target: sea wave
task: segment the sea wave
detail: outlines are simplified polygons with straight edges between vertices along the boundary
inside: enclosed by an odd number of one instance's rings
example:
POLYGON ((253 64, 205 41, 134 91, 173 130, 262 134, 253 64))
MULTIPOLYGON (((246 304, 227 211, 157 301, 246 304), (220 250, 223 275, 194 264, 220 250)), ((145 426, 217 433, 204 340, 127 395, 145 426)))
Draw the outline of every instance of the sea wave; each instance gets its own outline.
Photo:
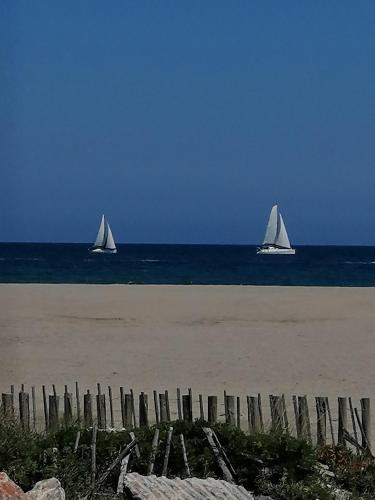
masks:
POLYGON ((355 265, 364 265, 375 264, 375 261, 345 261, 344 264, 355 265))

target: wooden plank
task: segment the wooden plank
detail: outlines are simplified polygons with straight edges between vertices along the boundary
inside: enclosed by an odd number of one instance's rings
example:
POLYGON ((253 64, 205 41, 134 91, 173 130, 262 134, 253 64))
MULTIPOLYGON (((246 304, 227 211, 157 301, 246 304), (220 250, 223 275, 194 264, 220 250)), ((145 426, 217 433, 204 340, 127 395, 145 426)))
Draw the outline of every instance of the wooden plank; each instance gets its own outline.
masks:
POLYGON ((149 424, 148 419, 148 397, 143 391, 139 396, 139 423, 140 427, 148 427, 149 424))
POLYGON ((298 409, 299 423, 301 435, 302 438, 307 440, 311 442, 311 430, 309 414, 307 398, 306 396, 298 396, 298 409))
POLYGON ((363 431, 362 446, 367 447, 370 452, 371 450, 371 426, 370 403, 370 398, 360 398, 361 412, 361 422, 363 431))
POLYGON ((182 415, 181 398, 181 393, 180 388, 177 388, 177 404, 178 420, 182 421, 182 415))
POLYGON ((338 437, 337 441, 339 445, 344 446, 345 446, 345 441, 344 432, 347 428, 347 398, 343 397, 338 397, 338 437))
POLYGON ((36 429, 36 401, 35 392, 35 388, 33 385, 31 389, 32 405, 32 425, 34 432, 36 429))
POLYGON ((325 446, 326 442, 326 431, 327 431, 326 427, 327 423, 326 414, 326 408, 325 397, 316 397, 315 400, 316 405, 317 421, 317 446, 325 446))
POLYGON ((45 430, 48 431, 49 425, 49 419, 47 403, 46 390, 44 385, 42 386, 43 400, 44 411, 45 425, 45 430))
POLYGON ((92 427, 93 425, 93 421, 92 400, 92 395, 91 395, 89 390, 87 390, 87 394, 84 394, 84 423, 85 427, 92 427))
POLYGON ((285 396, 286 395, 282 394, 281 399, 282 412, 282 416, 284 428, 287 433, 289 433, 289 426, 287 409, 286 405, 285 396))
POLYGON ((185 472, 187 477, 191 477, 190 467, 189 466, 186 449, 184 437, 182 433, 180 435, 180 440, 182 451, 185 468, 185 472))
POLYGON ((121 385, 120 390, 120 399, 121 409, 122 427, 125 428, 126 428, 125 419, 125 404, 124 393, 124 389, 121 385))
POLYGON ((257 397, 251 396, 250 399, 250 414, 251 432, 256 433, 262 432, 263 428, 262 429, 262 424, 260 416, 259 407, 260 409, 259 402, 259 398, 257 397))
POLYGON ((326 401, 325 402, 328 415, 328 417, 330 428, 331 437, 332 445, 334 446, 336 445, 335 440, 334 434, 332 417, 331 413, 330 408, 328 397, 325 397, 326 401))
MULTIPOLYGON (((91 451, 91 487, 95 489, 96 473, 96 450, 97 432, 97 428, 96 424, 94 424, 92 430, 91 451)), ((100 391, 99 394, 100 396, 100 391)))
POLYGON ((21 425, 26 429, 30 429, 30 419, 29 398, 29 394, 25 392, 21 391, 19 394, 19 413, 21 425))
POLYGON ((74 447, 74 451, 72 452, 76 453, 78 449, 81 433, 80 430, 78 430, 76 436, 75 444, 74 447))
POLYGON ((235 426, 236 424, 235 402, 235 397, 230 395, 226 395, 226 407, 227 411, 226 418, 226 422, 227 424, 235 426))
POLYGON ((284 428, 283 416, 281 411, 282 407, 281 396, 269 395, 270 406, 271 418, 271 430, 274 432, 282 432, 284 428))
MULTIPOLYGON (((135 444, 134 450, 135 450, 136 457, 139 459, 141 457, 139 448, 138 444, 135 444)), ((137 441, 136 438, 136 437, 133 431, 129 432, 129 434, 133 442, 134 440, 137 441)))
POLYGON ((159 405, 158 401, 157 394, 156 390, 153 391, 154 402, 155 418, 156 424, 158 424, 160 423, 159 410, 159 405))
POLYGON ((81 414, 80 397, 79 386, 77 380, 75 383, 75 389, 76 405, 77 419, 77 423, 80 424, 81 420, 81 414))
POLYGON ((350 396, 349 399, 349 403, 351 418, 353 431, 354 437, 356 442, 358 442, 357 428, 356 427, 355 418, 353 409, 352 400, 350 396))
POLYGON ((237 397, 237 402, 236 406, 237 414, 236 424, 239 429, 241 428, 241 408, 240 397, 237 397))
POLYGON ((293 406, 295 419, 296 430, 297 438, 301 440, 300 416, 299 418, 299 409, 296 395, 293 395, 292 398, 293 402, 293 406))
POLYGON ((217 408, 218 400, 217 396, 208 396, 208 422, 211 424, 215 424, 217 421, 217 408))
POLYGON ((137 426, 136 416, 135 407, 135 399, 133 389, 130 388, 131 402, 131 406, 133 421, 133 425, 135 429, 137 426))
POLYGON ((59 396, 56 395, 56 391, 54 391, 54 395, 49 395, 49 423, 48 428, 53 431, 57 430, 59 426, 59 396))
POLYGON ((167 407, 166 398, 165 394, 161 393, 159 394, 160 414, 160 422, 163 423, 168 422, 167 407))
POLYGON ((133 413, 132 411, 133 407, 132 402, 132 398, 131 394, 126 394, 125 393, 124 398, 125 403, 124 408, 125 424, 125 428, 129 429, 133 428, 133 413))
POLYGON ((199 400, 200 416, 200 420, 203 421, 204 421, 204 413, 203 398, 202 394, 199 394, 199 400))
POLYGON ((11 394, 6 393, 2 393, 2 414, 4 418, 9 419, 13 419, 14 417, 13 399, 13 395, 10 393, 11 394))
POLYGON ((73 417, 72 404, 72 394, 67 392, 67 388, 65 385, 64 400, 64 422, 67 427, 71 425, 73 417))
POLYGON ((152 475, 154 468, 155 461, 156 457, 159 439, 159 429, 156 428, 155 431, 153 439, 151 451, 148 466, 148 470, 147 475, 152 475))
POLYGON ((206 435, 207 438, 213 452, 220 468, 221 468, 225 480, 231 483, 235 483, 232 475, 220 452, 214 439, 212 430, 210 428, 204 427, 203 426, 203 430, 206 435))
POLYGON ((190 395, 183 395, 182 398, 183 416, 183 420, 186 422, 192 422, 192 410, 190 405, 191 403, 191 399, 190 395))
POLYGON ((113 405, 112 390, 111 386, 108 386, 108 392, 110 411, 110 426, 113 430, 114 426, 114 420, 113 405))
POLYGON ((172 438, 173 431, 173 427, 170 427, 168 431, 166 446, 166 448, 164 458, 162 473, 162 476, 167 476, 168 466, 170 450, 172 438))
POLYGON ((262 406, 261 395, 262 394, 258 393, 258 411, 260 427, 260 432, 263 432, 264 430, 264 426, 263 417, 262 406))
POLYGON ((167 421, 169 422, 171 421, 170 408, 169 401, 169 397, 168 390, 165 390, 165 401, 166 405, 167 421))

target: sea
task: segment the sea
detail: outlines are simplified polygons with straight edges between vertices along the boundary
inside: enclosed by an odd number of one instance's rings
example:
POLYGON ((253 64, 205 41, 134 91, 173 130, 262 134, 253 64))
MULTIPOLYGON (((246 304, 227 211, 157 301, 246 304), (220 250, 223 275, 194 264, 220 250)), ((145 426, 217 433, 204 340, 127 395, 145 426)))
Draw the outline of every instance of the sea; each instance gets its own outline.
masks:
POLYGON ((259 285, 365 287, 375 286, 375 247, 355 246, 297 246, 295 256, 279 255, 256 255, 256 246, 238 245, 178 245, 130 244, 118 245, 118 253, 110 255, 88 253, 89 244, 46 244, 0 243, 0 283, 47 283, 140 284, 259 285))

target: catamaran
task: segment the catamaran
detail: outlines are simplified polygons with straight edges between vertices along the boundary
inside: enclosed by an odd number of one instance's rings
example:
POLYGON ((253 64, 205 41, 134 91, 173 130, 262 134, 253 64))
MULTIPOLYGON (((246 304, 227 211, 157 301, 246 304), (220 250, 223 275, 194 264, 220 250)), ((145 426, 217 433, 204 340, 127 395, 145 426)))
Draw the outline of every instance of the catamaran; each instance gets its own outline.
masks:
POLYGON ((257 248, 257 254, 284 254, 295 255, 295 250, 291 246, 283 219, 277 205, 274 205, 271 210, 263 245, 257 248))
POLYGON ((97 236, 94 244, 89 250, 90 252, 95 253, 113 253, 111 254, 117 253, 116 245, 115 244, 111 229, 107 220, 104 214, 102 216, 101 222, 97 236))

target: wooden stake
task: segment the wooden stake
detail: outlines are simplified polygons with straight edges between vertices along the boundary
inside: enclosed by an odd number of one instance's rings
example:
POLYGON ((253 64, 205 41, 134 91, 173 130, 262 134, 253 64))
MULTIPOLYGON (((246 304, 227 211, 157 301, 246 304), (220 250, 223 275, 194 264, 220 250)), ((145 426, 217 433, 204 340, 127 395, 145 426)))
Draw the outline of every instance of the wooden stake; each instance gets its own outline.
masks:
POLYGON ((125 428, 126 428, 125 417, 125 412, 124 408, 125 404, 124 397, 124 388, 122 387, 120 387, 120 399, 121 409, 122 427, 125 428))
POLYGON ((135 409, 135 401, 133 389, 130 389, 131 399, 131 405, 133 420, 133 425, 135 429, 137 426, 136 416, 135 409))
POLYGON ((211 424, 215 424, 217 421, 217 396, 208 396, 208 422, 211 424))
POLYGON ((36 400, 35 393, 35 389, 34 385, 31 389, 32 401, 32 415, 33 429, 35 432, 36 428, 36 400))
POLYGON ((80 438, 81 433, 78 429, 77 433, 74 447, 74 453, 76 453, 78 449, 80 438))
POLYGON ((139 423, 140 427, 147 427, 148 425, 148 396, 142 392, 139 396, 139 423))
POLYGON ((107 428, 106 415, 106 405, 105 394, 101 394, 99 391, 100 389, 98 383, 98 395, 96 396, 97 410, 97 420, 98 428, 101 429, 105 429, 107 428))
POLYGON ((370 398, 361 398, 360 402, 361 406, 361 413, 362 417, 361 422, 363 431, 363 435, 362 446, 368 448, 369 452, 371 452, 371 436, 370 432, 371 428, 370 405, 370 398))
POLYGON ((191 399, 190 395, 183 395, 182 398, 183 416, 183 420, 186 422, 192 422, 192 410, 190 405, 191 403, 191 399))
POLYGON ((133 428, 133 423, 132 402, 132 398, 131 394, 126 394, 124 395, 125 399, 125 406, 124 410, 125 418, 125 428, 129 429, 133 428))
POLYGON ((111 386, 108 386, 108 393, 110 409, 110 425, 113 430, 114 427, 114 419, 113 408, 112 391, 111 386))
POLYGON ((226 399, 226 406, 227 410, 226 419, 226 423, 234 426, 236 425, 235 406, 235 397, 233 396, 228 396, 227 394, 226 399))
POLYGON ((164 459, 162 474, 162 476, 167 476, 168 466, 169 457, 171 444, 172 437, 173 431, 173 427, 170 427, 168 433, 166 445, 166 447, 164 459))
POLYGON ((331 413, 330 408, 328 397, 325 398, 326 403, 326 407, 328 414, 330 429, 332 444, 333 446, 337 445, 335 443, 334 431, 333 428, 332 417, 331 413))
POLYGON ((316 404, 317 422, 317 446, 324 446, 326 443, 326 412, 325 397, 316 397, 315 400, 316 404))
POLYGON ((177 388, 177 402, 178 420, 182 421, 182 416, 181 399, 181 393, 180 388, 177 388))
POLYGON ((350 396, 349 398, 349 404, 351 416, 351 418, 353 430, 354 435, 356 442, 358 442, 358 438, 357 431, 354 414, 352 403, 352 400, 350 396))
POLYGON ((25 392, 21 391, 19 394, 19 412, 21 425, 26 429, 30 429, 30 419, 29 398, 29 394, 25 392))
POLYGON ((77 415, 77 421, 79 425, 81 421, 81 414, 80 399, 79 386, 77 380, 75 383, 76 407, 77 415))
POLYGON ((95 489, 96 471, 96 446, 97 432, 97 428, 96 424, 94 424, 92 430, 91 452, 91 487, 95 489))
POLYGON ((160 422, 162 422, 163 423, 168 421, 167 407, 166 396, 166 395, 161 393, 159 394, 160 412, 160 422))
POLYGON ((48 413, 47 402, 45 386, 43 384, 42 388, 43 398, 44 411, 45 423, 45 428, 46 432, 48 431, 49 423, 49 417, 48 413))
POLYGON ((344 446, 345 446, 344 430, 348 429, 347 428, 347 398, 339 397, 338 400, 338 439, 337 441, 339 445, 344 446))
POLYGON ((205 433, 212 450, 223 473, 224 477, 225 480, 231 483, 235 483, 233 477, 222 456, 217 446, 213 437, 213 433, 211 429, 209 428, 204 427, 203 430, 205 433))
POLYGON ((154 467, 155 460, 158 446, 159 434, 159 429, 156 428, 155 431, 153 439, 151 452, 148 466, 148 470, 147 475, 152 475, 154 467))
POLYGON ((180 440, 182 449, 183 457, 185 468, 186 475, 187 477, 191 477, 191 474, 188 461, 187 455, 184 438, 183 434, 181 432, 180 436, 180 440))
POLYGON ((89 390, 87 390, 87 394, 84 394, 84 421, 85 427, 92 427, 93 425, 92 401, 92 395, 91 395, 89 390))
POLYGON ((240 430, 241 426, 241 416, 240 401, 240 397, 237 397, 237 403, 236 407, 237 411, 237 426, 240 430))
POLYGON ((203 398, 202 394, 199 394, 199 400, 200 416, 200 420, 204 421, 204 411, 203 402, 203 398))
POLYGON ((154 398, 154 402, 155 416, 156 424, 159 424, 160 422, 159 413, 159 409, 157 395, 157 393, 154 389, 153 394, 154 398))

